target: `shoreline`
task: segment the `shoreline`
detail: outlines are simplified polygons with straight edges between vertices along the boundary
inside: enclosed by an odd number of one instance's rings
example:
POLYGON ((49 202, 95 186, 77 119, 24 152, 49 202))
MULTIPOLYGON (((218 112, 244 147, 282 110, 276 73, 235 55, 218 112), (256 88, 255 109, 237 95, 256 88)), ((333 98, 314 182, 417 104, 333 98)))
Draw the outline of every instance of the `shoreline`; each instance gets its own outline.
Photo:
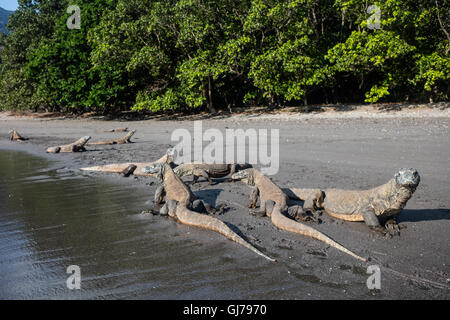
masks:
MULTIPOLYGON (((214 115, 203 112, 192 114, 175 113, 168 115, 154 115, 136 114, 133 119, 137 121, 155 120, 162 121, 213 120, 286 120, 288 121, 318 119, 345 119, 378 118, 382 119, 389 118, 413 118, 430 117, 435 118, 450 117, 450 102, 439 102, 441 103, 418 104, 393 103, 389 104, 362 105, 358 104, 352 105, 314 105, 303 107, 285 107, 274 109, 268 109, 264 107, 242 108, 237 108, 237 111, 232 113, 221 111, 214 115), (306 112, 303 108, 307 108, 306 112)), ((134 114, 133 112, 125 112, 115 117, 97 115, 91 112, 77 116, 67 114, 47 112, 42 113, 26 112, 22 114, 20 112, 4 111, 0 111, 0 120, 5 120, 9 119, 14 120, 24 119, 41 120, 62 120, 66 119, 75 120, 84 120, 127 121, 127 113, 134 114)))
MULTIPOLYGON (((280 128, 280 171, 272 179, 281 187, 304 187, 366 189, 387 182, 400 167, 416 167, 423 178, 421 184, 401 215, 401 220, 407 227, 400 237, 381 239, 371 233, 363 223, 342 222, 331 218, 324 213, 321 217, 324 223, 309 225, 323 232, 354 252, 374 258, 382 267, 382 291, 370 292, 365 285, 367 264, 361 263, 316 240, 278 230, 267 219, 250 216, 246 207, 251 190, 242 183, 221 183, 210 186, 202 180, 191 188, 197 196, 213 205, 224 203, 232 208, 218 218, 235 226, 251 243, 279 261, 277 266, 269 265, 228 240, 191 227, 188 237, 205 234, 225 247, 232 262, 227 268, 241 268, 251 262, 267 271, 262 276, 267 282, 271 275, 281 272, 277 277, 283 283, 299 284, 296 289, 288 290, 279 297, 290 299, 306 298, 313 288, 313 298, 366 299, 450 299, 449 290, 436 287, 433 282, 449 288, 450 270, 448 263, 450 252, 448 231, 450 227, 450 188, 447 183, 450 172, 448 164, 450 128, 450 109, 427 111, 411 116, 388 113, 389 117, 353 116, 341 117, 331 113, 327 119, 317 113, 307 116, 240 116, 203 120, 204 129, 217 128, 222 131, 228 128, 280 128), (413 280, 412 276, 423 278, 423 282, 413 280)), ((79 168, 110 163, 137 161, 152 161, 161 157, 172 143, 170 134, 174 129, 185 128, 191 132, 194 126, 190 120, 164 121, 151 119, 133 121, 81 119, 48 119, 6 116, 3 112, 0 116, 0 149, 21 150, 55 161, 55 165, 85 175, 104 178, 114 183, 147 189, 150 200, 157 186, 156 179, 144 177, 123 178, 116 174, 80 172, 79 168), (92 135, 92 141, 121 137, 124 133, 107 133, 103 130, 121 127, 137 130, 131 145, 87 146, 88 152, 68 154, 46 154, 46 147, 73 142, 85 134, 92 135), (8 130, 14 128, 30 140, 23 142, 8 142, 8 130)), ((346 111, 346 115, 356 111, 346 111)))

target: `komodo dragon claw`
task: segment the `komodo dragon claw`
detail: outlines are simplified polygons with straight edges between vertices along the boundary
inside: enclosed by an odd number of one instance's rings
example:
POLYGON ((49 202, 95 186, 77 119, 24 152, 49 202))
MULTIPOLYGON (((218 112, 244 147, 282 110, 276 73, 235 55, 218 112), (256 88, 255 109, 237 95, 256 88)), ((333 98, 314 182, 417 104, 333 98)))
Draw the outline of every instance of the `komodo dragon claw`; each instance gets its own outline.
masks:
POLYGON ((400 230, 406 228, 406 226, 402 224, 398 224, 396 220, 392 218, 385 222, 385 228, 390 235, 393 236, 399 236, 400 234, 400 230))

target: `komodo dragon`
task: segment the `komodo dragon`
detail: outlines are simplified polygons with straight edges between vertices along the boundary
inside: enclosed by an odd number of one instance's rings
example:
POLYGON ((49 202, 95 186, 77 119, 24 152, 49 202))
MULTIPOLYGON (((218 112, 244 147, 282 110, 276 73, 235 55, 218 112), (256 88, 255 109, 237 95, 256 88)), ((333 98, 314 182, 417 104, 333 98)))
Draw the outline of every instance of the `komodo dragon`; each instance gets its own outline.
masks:
POLYGON ((15 129, 9 131, 9 134, 11 134, 10 140, 13 141, 18 141, 20 142, 28 140, 28 138, 26 138, 20 135, 15 129))
POLYGON ((157 163, 167 163, 173 166, 173 160, 174 150, 173 148, 169 148, 164 156, 157 160, 152 162, 132 162, 112 164, 90 167, 80 168, 80 170, 87 171, 93 171, 106 172, 119 173, 123 174, 127 176, 131 174, 145 176, 155 176, 152 174, 146 173, 141 170, 146 166, 150 166, 157 163))
POLYGON ((251 168, 240 171, 232 175, 232 179, 241 180, 247 184, 254 187, 251 196, 251 207, 255 207, 259 195, 260 203, 260 216, 265 215, 269 216, 273 224, 280 229, 311 237, 324 242, 329 245, 362 261, 367 261, 366 259, 359 256, 344 247, 320 232, 308 226, 295 221, 285 216, 288 210, 287 197, 285 193, 275 184, 271 180, 256 169, 251 168))
POLYGON ((326 189, 318 194, 317 189, 309 189, 289 188, 290 197, 296 197, 309 203, 309 207, 314 203, 318 209, 322 209, 331 216, 340 219, 350 221, 363 221, 373 230, 384 235, 389 234, 394 235, 399 233, 400 227, 397 223, 396 218, 400 213, 408 201, 412 196, 420 182, 420 176, 416 169, 410 168, 401 168, 395 175, 393 179, 382 185, 368 190, 354 190, 326 189), (381 226, 380 220, 385 224, 381 226))
POLYGON ((184 163, 177 166, 173 171, 180 177, 189 175, 193 175, 193 179, 191 183, 195 184, 200 176, 209 181, 209 184, 213 184, 211 178, 221 178, 226 176, 231 175, 237 171, 248 168, 253 167, 249 164, 232 164, 210 163, 184 163))
POLYGON ((275 261, 275 259, 269 257, 256 249, 228 227, 225 223, 218 219, 204 214, 199 214, 190 209, 197 207, 202 207, 198 205, 200 200, 196 200, 190 189, 182 182, 181 178, 176 175, 168 164, 162 163, 149 166, 142 169, 145 173, 152 174, 156 174, 156 177, 161 181, 161 185, 157 190, 155 194, 155 203, 159 204, 165 199, 165 204, 161 208, 159 213, 163 215, 168 215, 173 218, 184 224, 203 228, 213 230, 238 243, 249 249, 255 253, 271 261, 275 261))
POLYGON ((121 144, 132 143, 131 138, 134 134, 136 131, 137 130, 133 130, 129 132, 125 135, 125 136, 119 139, 106 140, 102 141, 91 142, 86 145, 106 145, 121 144))
POLYGON ((51 147, 47 148, 46 152, 51 153, 58 153, 79 152, 86 151, 85 147, 86 143, 92 138, 89 136, 84 136, 78 140, 73 143, 61 146, 51 147))
POLYGON ((126 132, 128 131, 128 127, 124 127, 126 128, 120 128, 114 129, 104 130, 104 132, 126 132))

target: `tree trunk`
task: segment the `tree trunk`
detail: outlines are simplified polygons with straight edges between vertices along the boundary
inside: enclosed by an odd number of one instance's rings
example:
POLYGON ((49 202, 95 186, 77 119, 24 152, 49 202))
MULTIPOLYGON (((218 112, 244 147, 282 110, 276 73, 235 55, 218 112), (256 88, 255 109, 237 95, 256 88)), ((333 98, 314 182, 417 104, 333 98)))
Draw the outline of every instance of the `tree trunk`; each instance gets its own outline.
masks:
POLYGON ((216 111, 213 105, 212 92, 212 81, 211 76, 208 76, 208 98, 207 107, 210 113, 212 114, 216 113, 216 111))

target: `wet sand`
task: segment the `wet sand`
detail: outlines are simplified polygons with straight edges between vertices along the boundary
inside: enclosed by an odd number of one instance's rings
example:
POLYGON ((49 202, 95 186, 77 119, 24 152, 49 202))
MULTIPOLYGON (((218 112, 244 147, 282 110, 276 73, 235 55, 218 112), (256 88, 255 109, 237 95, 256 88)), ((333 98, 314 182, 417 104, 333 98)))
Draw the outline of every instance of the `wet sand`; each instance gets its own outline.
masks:
MULTIPOLYGON (((271 263, 215 233, 182 225, 162 217, 142 217, 142 229, 149 220, 156 221, 155 246, 164 241, 155 255, 149 246, 142 246, 136 264, 147 266, 153 263, 160 271, 141 279, 136 276, 137 294, 109 295, 105 292, 84 290, 85 295, 73 297, 192 299, 419 299, 450 299, 450 185, 450 113, 446 110, 424 112, 409 116, 403 112, 385 112, 378 116, 359 114, 352 116, 352 111, 341 114, 259 116, 249 115, 203 120, 203 129, 216 128, 223 132, 226 128, 278 128, 280 132, 280 171, 272 180, 282 187, 306 187, 364 189, 386 183, 400 167, 415 167, 421 175, 420 185, 400 216, 400 220, 406 227, 398 238, 384 239, 370 232, 363 223, 338 221, 323 213, 320 224, 308 223, 361 256, 370 257, 372 261, 363 263, 315 240, 278 230, 267 218, 259 218, 249 215, 247 207, 251 188, 239 182, 209 185, 202 180, 192 187, 195 194, 213 205, 223 203, 230 205, 230 210, 218 218, 234 226, 254 245, 270 256, 276 257, 279 262, 271 263), (381 266, 381 290, 369 290, 366 285, 368 265, 381 266), (150 284, 150 279, 158 281, 157 290, 150 284)), ((193 132, 193 123, 189 121, 163 121, 153 120, 121 121, 38 119, 10 117, 3 115, 0 119, 0 149, 21 150, 56 161, 59 167, 85 177, 99 178, 123 188, 124 193, 136 191, 140 200, 145 193, 149 198, 135 203, 126 215, 136 215, 146 208, 145 201, 152 198, 158 184, 153 178, 137 177, 124 178, 114 174, 81 172, 78 168, 108 163, 157 160, 171 144, 171 132, 179 127, 193 132), (123 127, 136 129, 132 144, 87 147, 88 152, 69 154, 45 154, 46 147, 72 142, 84 135, 91 135, 95 141, 121 137, 123 133, 105 133, 104 130, 123 127), (31 140, 18 143, 8 141, 7 131, 13 128, 31 140)), ((127 287, 129 278, 121 279, 122 286, 127 287)), ((105 291, 113 289, 105 285, 105 291)))

